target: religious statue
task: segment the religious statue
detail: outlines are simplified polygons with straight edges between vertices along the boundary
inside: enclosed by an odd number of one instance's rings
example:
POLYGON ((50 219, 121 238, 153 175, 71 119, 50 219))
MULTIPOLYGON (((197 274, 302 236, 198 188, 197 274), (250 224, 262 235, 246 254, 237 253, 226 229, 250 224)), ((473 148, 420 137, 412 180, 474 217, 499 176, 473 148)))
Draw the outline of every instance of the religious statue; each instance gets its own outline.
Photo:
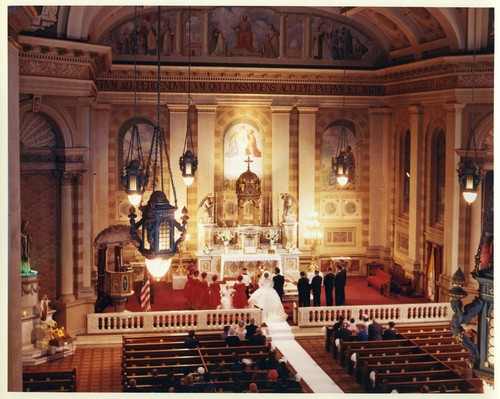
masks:
POLYGON ((214 202, 214 198, 210 195, 212 194, 209 194, 203 198, 198 207, 198 218, 200 223, 214 223, 213 212, 214 202))
POLYGON ((50 301, 47 294, 44 294, 40 302, 40 320, 43 324, 44 323, 47 321, 49 306, 50 301))
POLYGON ((30 262, 31 254, 32 242, 30 222, 26 220, 21 223, 21 274, 23 275, 36 274, 37 271, 31 270, 30 262))
POLYGON ((297 217, 296 212, 296 200, 291 194, 285 193, 281 195, 281 199, 283 200, 283 211, 282 216, 283 222, 295 222, 297 217))

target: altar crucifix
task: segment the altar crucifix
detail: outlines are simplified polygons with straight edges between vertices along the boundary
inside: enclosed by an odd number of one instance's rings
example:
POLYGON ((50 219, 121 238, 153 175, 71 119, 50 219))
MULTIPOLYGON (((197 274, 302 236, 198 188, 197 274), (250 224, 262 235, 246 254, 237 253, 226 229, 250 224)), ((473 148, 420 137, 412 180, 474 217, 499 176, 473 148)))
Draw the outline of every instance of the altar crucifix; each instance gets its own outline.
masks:
POLYGON ((247 163, 247 171, 241 174, 237 180, 236 185, 236 191, 238 202, 238 217, 240 225, 260 225, 261 223, 260 211, 261 191, 261 182, 258 176, 250 170, 250 163, 253 162, 248 155, 248 159, 244 161, 247 163))

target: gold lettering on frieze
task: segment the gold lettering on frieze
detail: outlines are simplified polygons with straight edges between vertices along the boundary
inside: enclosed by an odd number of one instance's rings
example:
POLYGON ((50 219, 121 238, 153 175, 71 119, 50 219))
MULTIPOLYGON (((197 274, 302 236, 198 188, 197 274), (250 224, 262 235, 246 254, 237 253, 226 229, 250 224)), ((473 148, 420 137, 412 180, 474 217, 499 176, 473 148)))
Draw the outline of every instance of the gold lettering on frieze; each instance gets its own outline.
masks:
MULTIPOLYGON (((268 94, 294 94, 309 95, 340 94, 354 95, 377 96, 385 94, 385 90, 383 86, 374 84, 356 85, 329 84, 311 83, 296 83, 292 82, 288 83, 278 82, 255 82, 211 81, 209 82, 201 81, 190 82, 190 90, 194 93, 245 93, 268 94)), ((132 80, 116 80, 100 79, 95 82, 99 91, 134 91, 134 84, 132 80)), ((162 92, 185 92, 188 87, 188 83, 183 81, 161 81, 160 86, 162 92)), ((137 87, 138 91, 151 92, 157 91, 157 82, 152 80, 137 81, 137 87)))

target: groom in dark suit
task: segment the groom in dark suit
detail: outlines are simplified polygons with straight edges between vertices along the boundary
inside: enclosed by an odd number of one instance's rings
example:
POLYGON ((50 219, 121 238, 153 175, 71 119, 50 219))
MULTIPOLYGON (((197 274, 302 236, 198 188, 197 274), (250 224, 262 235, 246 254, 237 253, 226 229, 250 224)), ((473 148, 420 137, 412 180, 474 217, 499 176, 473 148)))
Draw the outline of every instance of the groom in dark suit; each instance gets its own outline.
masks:
POLYGON ((284 286, 285 280, 284 276, 280 274, 280 270, 277 266, 275 269, 275 274, 273 278, 273 283, 274 283, 273 287, 276 291, 281 301, 283 300, 284 290, 284 286))

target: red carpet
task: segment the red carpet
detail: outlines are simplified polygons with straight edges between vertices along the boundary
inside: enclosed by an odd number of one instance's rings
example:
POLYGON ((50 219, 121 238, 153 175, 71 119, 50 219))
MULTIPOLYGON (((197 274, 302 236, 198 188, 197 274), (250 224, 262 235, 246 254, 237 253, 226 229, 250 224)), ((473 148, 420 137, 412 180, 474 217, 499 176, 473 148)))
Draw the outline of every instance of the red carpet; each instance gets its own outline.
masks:
MULTIPOLYGON (((365 277, 349 277, 345 288, 346 294, 346 305, 364 305, 368 304, 372 305, 383 304, 410 303, 419 303, 425 301, 420 297, 408 297, 392 293, 390 297, 386 297, 380 294, 375 288, 367 286, 365 277)), ((189 308, 182 290, 172 290, 172 283, 161 281, 152 281, 152 311, 183 310, 188 310, 189 308)), ((126 310, 134 312, 140 312, 141 310, 139 294, 140 296, 141 283, 136 283, 134 288, 135 294, 127 299, 126 310)), ((285 310, 290 316, 292 315, 293 303, 285 302, 284 304, 285 310)), ((323 292, 321 299, 322 306, 325 306, 325 297, 323 292)), ((113 312, 113 308, 109 307, 104 311, 109 312, 113 312)))

